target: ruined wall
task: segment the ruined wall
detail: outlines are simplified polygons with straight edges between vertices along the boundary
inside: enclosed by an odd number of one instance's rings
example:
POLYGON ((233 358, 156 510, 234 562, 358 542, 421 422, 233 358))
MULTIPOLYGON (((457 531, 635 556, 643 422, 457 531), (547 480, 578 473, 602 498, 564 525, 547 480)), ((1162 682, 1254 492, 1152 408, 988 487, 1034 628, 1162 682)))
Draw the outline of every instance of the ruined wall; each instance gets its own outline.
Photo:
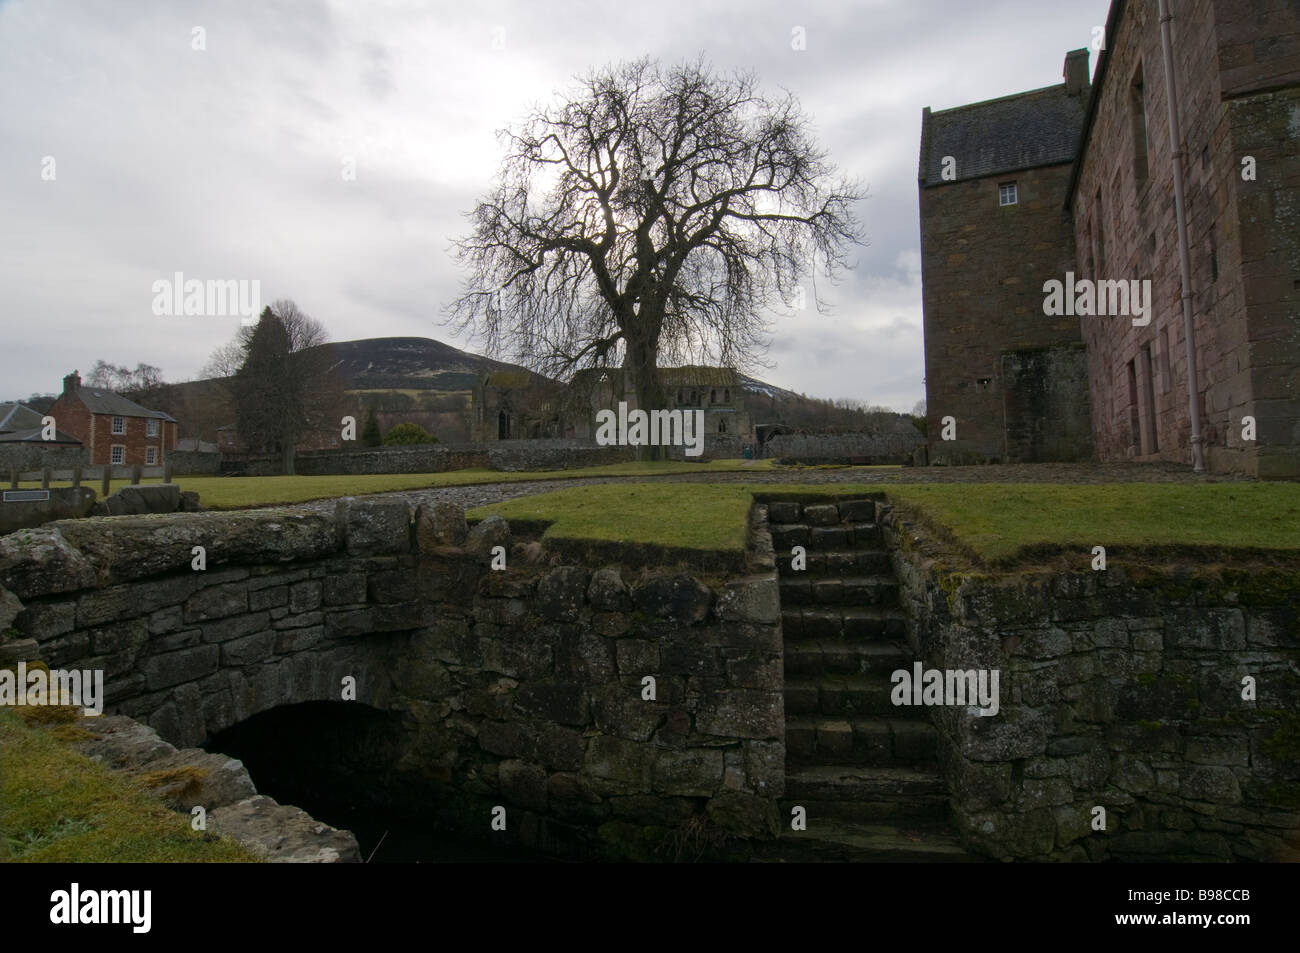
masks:
POLYGON ((925 437, 917 430, 902 433, 794 434, 777 434, 764 444, 763 455, 787 463, 819 464, 826 463, 851 463, 867 465, 902 464, 910 461, 914 450, 925 443, 925 437))
MULTIPOLYGON (((504 471, 559 470, 624 462, 636 459, 636 447, 600 447, 591 442, 571 439, 539 439, 465 444, 446 444, 300 453, 295 455, 295 472, 300 475, 337 475, 443 472, 471 468, 486 468, 504 471)), ((275 455, 227 455, 222 462, 222 471, 250 475, 269 475, 281 473, 280 458, 275 455)))
POLYGON ((1000 361, 1003 390, 1007 462, 1086 461, 1092 458, 1091 429, 1087 403, 1078 399, 1087 389, 1087 358, 1083 346, 1075 346, 1004 352, 1000 361))
POLYGON ((147 722, 172 744, 193 745, 264 710, 301 701, 340 701, 343 678, 355 678, 358 702, 406 715, 409 743, 393 791, 444 811, 442 822, 484 832, 491 805, 504 805, 536 845, 559 837, 616 852, 647 849, 693 820, 732 834, 773 836, 784 782, 784 723, 779 598, 770 545, 757 553, 749 573, 708 581, 687 572, 636 573, 613 566, 554 565, 511 541, 503 521, 492 519, 467 535, 458 509, 411 511, 404 503, 345 504, 333 518, 289 512, 208 513, 59 522, 0 538, 0 636, 21 639, 53 668, 103 668, 108 710, 147 722), (510 569, 489 570, 491 544, 510 550, 510 569), (206 570, 191 568, 195 545, 206 547, 206 570), (656 680, 655 699, 643 699, 645 675, 656 680))
POLYGON ((980 716, 961 706, 928 708, 941 737, 941 758, 950 789, 953 818, 969 847, 1002 859, 1141 860, 1198 857, 1208 860, 1300 860, 1300 679, 1294 670, 1300 644, 1300 580, 1293 571, 1231 572, 1220 580, 1183 573, 1136 575, 1116 566, 1100 572, 958 575, 927 557, 924 531, 890 513, 884 521, 914 648, 929 668, 1000 670, 1001 709, 995 717, 980 716), (1244 676, 1256 679, 1256 699, 1242 699, 1244 676), (1092 829, 1095 807, 1106 809, 1106 830, 1092 829))

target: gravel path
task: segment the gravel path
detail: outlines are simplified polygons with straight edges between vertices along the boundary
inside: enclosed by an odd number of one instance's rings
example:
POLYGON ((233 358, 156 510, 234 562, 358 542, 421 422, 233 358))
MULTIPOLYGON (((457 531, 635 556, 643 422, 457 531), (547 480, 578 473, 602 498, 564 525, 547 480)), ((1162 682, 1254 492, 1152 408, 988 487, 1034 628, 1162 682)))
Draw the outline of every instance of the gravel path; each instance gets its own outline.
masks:
MULTIPOLYGON (((378 501, 402 501, 413 504, 447 500, 465 509, 574 486, 629 482, 806 484, 864 483, 1061 483, 1094 484, 1141 482, 1151 483, 1255 482, 1252 478, 1228 474, 1195 474, 1190 467, 1170 464, 1123 464, 1036 464, 909 468, 870 470, 840 469, 818 469, 688 474, 657 476, 558 479, 496 483, 398 491, 367 495, 364 499, 378 501)), ((325 514, 334 511, 334 498, 279 506, 325 514)))

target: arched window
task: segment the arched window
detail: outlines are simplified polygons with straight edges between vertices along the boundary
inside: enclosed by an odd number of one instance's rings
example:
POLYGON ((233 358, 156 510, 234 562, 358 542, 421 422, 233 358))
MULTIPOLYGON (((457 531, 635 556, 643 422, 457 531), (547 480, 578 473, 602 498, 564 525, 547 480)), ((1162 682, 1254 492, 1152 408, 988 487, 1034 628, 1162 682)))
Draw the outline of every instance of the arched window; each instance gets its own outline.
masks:
POLYGON ((718 432, 721 434, 725 434, 727 430, 725 418, 721 420, 719 420, 718 427, 718 432))
POLYGON ((690 395, 691 405, 693 406, 698 405, 699 401, 698 391, 692 390, 690 395))
POLYGON ((731 401, 729 388, 724 388, 724 393, 723 402, 729 404, 731 401))
POLYGON ((717 404, 717 392, 716 388, 712 388, 710 392, 710 404, 717 404))
POLYGON ((680 405, 684 402, 683 400, 684 394, 682 389, 677 390, 677 404, 680 405))

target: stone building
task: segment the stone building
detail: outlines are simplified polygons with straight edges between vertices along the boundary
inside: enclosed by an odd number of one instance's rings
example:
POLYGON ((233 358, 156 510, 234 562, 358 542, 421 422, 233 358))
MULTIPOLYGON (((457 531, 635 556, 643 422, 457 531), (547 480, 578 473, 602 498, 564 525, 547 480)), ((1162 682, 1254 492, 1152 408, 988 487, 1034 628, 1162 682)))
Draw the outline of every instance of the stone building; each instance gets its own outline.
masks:
MULTIPOLYGON (((725 447, 728 454, 755 441, 754 423, 746 405, 746 392, 740 377, 734 368, 689 365, 677 367, 660 367, 658 373, 668 410, 703 410, 706 446, 725 447)), ((630 371, 593 369, 577 373, 570 385, 569 417, 574 437, 594 440, 596 429, 595 414, 602 409, 616 409, 619 401, 626 401, 629 410, 636 409, 638 404, 630 371), (621 373, 622 381, 615 379, 621 373)))
MULTIPOLYGON (((1095 75, 1089 84, 1087 50, 1067 53, 1062 85, 939 112, 924 111, 919 176, 929 447, 932 462, 1101 459, 1191 462, 1191 418, 1174 179, 1175 145, 1172 141, 1157 0, 1113 0, 1095 75), (1150 283, 1147 313, 1100 314, 1046 312, 1047 282, 1150 283), (943 417, 955 417, 955 440, 944 440, 943 417)), ((1181 0, 1173 5, 1172 56, 1182 134, 1198 402, 1207 468, 1270 477, 1300 474, 1300 54, 1300 7, 1270 0, 1181 0), (1243 440, 1244 418, 1254 418, 1255 440, 1243 440)))
POLYGON ((560 408, 561 386, 525 370, 497 370, 482 374, 473 387, 470 406, 470 440, 490 442, 502 440, 565 437, 560 408))

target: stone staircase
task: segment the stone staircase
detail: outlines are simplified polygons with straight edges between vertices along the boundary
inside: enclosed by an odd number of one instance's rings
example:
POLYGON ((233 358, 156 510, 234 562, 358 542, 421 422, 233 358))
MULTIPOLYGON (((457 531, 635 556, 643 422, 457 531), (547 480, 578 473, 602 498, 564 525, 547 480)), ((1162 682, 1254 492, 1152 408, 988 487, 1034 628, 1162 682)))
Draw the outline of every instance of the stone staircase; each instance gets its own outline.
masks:
POLYGON ((938 739, 924 708, 891 704, 891 672, 911 668, 915 657, 906 641, 905 618, 898 599, 898 585, 882 538, 873 499, 833 502, 769 502, 769 523, 779 571, 784 641, 786 736, 786 799, 782 802, 783 832, 776 844, 780 858, 794 860, 911 861, 973 861, 949 828, 946 783, 936 767, 938 739), (789 830, 794 806, 806 809, 806 832, 789 830), (792 546, 806 549, 806 570, 792 569, 792 546))

